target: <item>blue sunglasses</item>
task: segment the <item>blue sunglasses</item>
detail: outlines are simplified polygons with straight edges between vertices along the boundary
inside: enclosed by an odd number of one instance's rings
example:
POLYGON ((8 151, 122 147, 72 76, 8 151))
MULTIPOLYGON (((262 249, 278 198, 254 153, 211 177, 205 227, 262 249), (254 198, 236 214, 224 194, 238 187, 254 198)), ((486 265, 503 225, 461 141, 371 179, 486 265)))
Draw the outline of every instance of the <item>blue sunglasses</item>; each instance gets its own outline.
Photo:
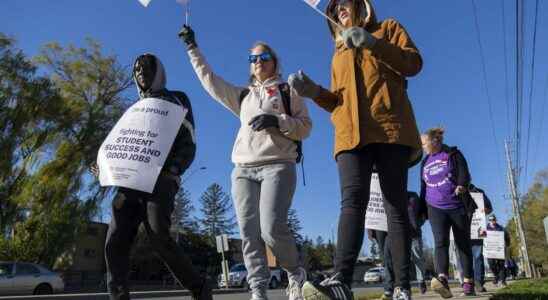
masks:
POLYGON ((253 54, 249 55, 248 59, 249 63, 256 63, 258 60, 259 59, 262 61, 269 61, 273 59, 272 55, 270 53, 266 52, 259 54, 253 54))

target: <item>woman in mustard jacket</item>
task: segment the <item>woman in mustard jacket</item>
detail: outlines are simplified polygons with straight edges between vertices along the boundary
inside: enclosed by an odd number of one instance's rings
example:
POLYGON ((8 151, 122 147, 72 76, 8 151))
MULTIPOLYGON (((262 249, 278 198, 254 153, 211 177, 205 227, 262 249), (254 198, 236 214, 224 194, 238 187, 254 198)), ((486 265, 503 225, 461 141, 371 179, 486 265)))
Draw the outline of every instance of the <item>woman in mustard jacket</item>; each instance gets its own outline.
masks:
POLYGON ((305 285, 305 296, 323 294, 340 299, 331 287, 348 292, 352 281, 354 266, 362 245, 364 233, 364 218, 370 191, 370 182, 373 165, 377 166, 382 190, 386 200, 384 204, 388 219, 388 227, 395 274, 395 299, 410 299, 409 267, 410 263, 410 239, 407 206, 407 186, 408 168, 419 162, 422 155, 420 137, 411 104, 407 95, 407 77, 416 75, 422 69, 422 58, 403 26, 393 19, 378 21, 370 2, 366 0, 331 0, 326 13, 339 24, 327 23, 335 42, 335 50, 332 61, 331 88, 327 90, 316 84, 301 71, 290 76, 289 82, 300 95, 309 98, 330 113, 335 130, 335 146, 334 153, 339 171, 342 195, 335 266, 336 274, 320 286, 305 285))

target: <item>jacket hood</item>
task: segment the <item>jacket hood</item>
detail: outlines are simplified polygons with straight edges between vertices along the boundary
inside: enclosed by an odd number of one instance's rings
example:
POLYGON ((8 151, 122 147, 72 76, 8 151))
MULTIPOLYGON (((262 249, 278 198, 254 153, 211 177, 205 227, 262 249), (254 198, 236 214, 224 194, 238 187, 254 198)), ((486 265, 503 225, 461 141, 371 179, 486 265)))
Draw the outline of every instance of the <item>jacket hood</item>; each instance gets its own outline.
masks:
MULTIPOLYGON (((371 0, 351 0, 355 12, 357 12, 354 17, 357 23, 355 26, 362 27, 371 32, 373 28, 378 25, 376 14, 372 4, 371 5, 371 0)), ((337 4, 337 0, 330 0, 330 1, 326 9, 326 13, 332 20, 337 20, 337 14, 335 10, 337 4)), ((340 41, 340 29, 335 25, 331 23, 331 21, 327 20, 328 27, 332 36, 335 41, 340 41)))
POLYGON ((276 84, 280 84, 284 82, 280 76, 276 75, 276 76, 271 77, 262 82, 256 79, 254 79, 250 86, 253 87, 270 86, 276 84))
POLYGON ((154 55, 149 53, 146 53, 136 58, 133 69, 132 73, 133 75, 133 79, 136 85, 140 98, 146 98, 146 94, 153 92, 158 92, 164 90, 166 86, 167 79, 164 67, 161 61, 154 55), (155 61, 156 69, 154 72, 154 78, 150 88, 147 90, 143 90, 139 85, 136 79, 135 74, 135 66, 138 60, 140 60, 144 56, 149 56, 153 57, 155 61))
POLYGON ((459 150, 457 146, 449 146, 444 144, 443 143, 441 152, 442 151, 451 155, 456 153, 460 151, 459 150))

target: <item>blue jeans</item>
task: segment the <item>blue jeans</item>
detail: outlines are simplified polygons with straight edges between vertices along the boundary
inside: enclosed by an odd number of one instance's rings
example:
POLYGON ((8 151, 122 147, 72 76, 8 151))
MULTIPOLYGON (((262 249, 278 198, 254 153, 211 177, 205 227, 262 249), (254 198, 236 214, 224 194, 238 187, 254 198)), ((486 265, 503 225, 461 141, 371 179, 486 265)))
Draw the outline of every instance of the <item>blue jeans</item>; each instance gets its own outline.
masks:
POLYGON ((482 287, 484 285, 485 281, 484 263, 483 248, 483 244, 478 244, 480 245, 472 245, 473 262, 474 276, 475 281, 479 283, 482 287))
MULTIPOLYGON (((482 286, 484 285, 485 281, 485 265, 483 253, 483 244, 478 244, 472 243, 472 254, 473 262, 474 278, 475 282, 482 286)), ((457 251, 457 270, 459 271, 460 281, 462 284, 463 280, 463 271, 461 262, 457 251)))
MULTIPOLYGON (((377 236, 381 238, 377 238, 379 245, 383 250, 384 262, 384 290, 386 294, 392 294, 394 287, 394 273, 391 254, 390 251, 389 241, 386 237, 386 233, 380 234, 377 231, 377 236)), ((411 260, 415 267, 417 281, 422 282, 424 281, 424 261, 422 248, 423 244, 422 242, 422 238, 413 238, 411 242, 411 260)))

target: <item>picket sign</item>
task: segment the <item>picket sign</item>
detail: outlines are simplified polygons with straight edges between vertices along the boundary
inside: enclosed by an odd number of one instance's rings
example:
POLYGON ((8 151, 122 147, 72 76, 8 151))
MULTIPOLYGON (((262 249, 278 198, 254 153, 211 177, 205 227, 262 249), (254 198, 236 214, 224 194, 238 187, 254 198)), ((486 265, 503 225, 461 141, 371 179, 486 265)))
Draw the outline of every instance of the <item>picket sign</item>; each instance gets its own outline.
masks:
POLYGON ((145 98, 130 106, 118 121, 100 147, 98 154, 97 162, 99 169, 99 178, 101 186, 114 186, 130 188, 136 190, 152 193, 156 182, 180 127, 188 111, 183 107, 164 100, 153 98, 145 98))
POLYGON ((384 196, 381 189, 380 184, 379 178, 377 173, 373 173, 371 178, 370 189, 370 196, 367 209, 366 214, 365 228, 375 230, 383 231, 388 232, 387 218, 384 207, 384 196))

